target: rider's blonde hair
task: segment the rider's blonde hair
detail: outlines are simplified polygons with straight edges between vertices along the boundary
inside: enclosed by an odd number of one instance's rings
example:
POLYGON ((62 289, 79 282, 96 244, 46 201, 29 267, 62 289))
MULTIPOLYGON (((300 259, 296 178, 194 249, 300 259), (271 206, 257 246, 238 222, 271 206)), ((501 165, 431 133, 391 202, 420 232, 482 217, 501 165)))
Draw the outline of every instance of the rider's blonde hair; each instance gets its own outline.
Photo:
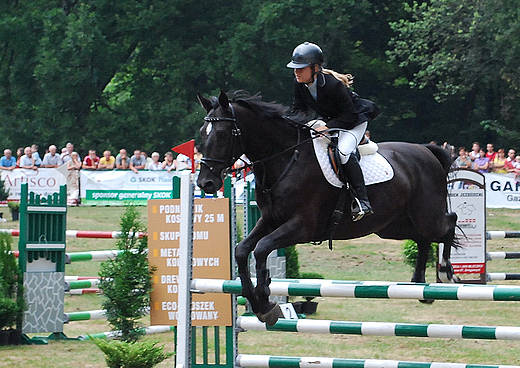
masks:
POLYGON ((337 72, 333 70, 323 68, 322 71, 323 73, 332 75, 337 79, 341 81, 346 86, 350 88, 353 84, 354 76, 351 74, 342 74, 337 72))

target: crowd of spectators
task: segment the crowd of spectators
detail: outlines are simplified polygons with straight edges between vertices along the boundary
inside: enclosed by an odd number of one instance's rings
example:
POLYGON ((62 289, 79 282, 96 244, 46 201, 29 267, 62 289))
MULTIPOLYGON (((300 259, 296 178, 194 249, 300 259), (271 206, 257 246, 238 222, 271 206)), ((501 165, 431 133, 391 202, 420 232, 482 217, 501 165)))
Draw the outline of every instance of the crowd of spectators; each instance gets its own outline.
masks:
MULTIPOLYGON (((88 151, 88 155, 82 160, 79 154, 75 151, 73 143, 67 143, 59 154, 55 145, 50 145, 41 160, 37 145, 18 148, 15 157, 10 149, 5 149, 3 155, 0 159, 0 170, 11 170, 18 168, 37 170, 39 168, 55 168, 65 164, 69 170, 131 170, 136 173, 140 170, 165 171, 191 169, 191 159, 186 155, 178 154, 175 158, 173 152, 166 152, 161 161, 161 155, 157 152, 153 152, 150 158, 146 152, 138 149, 134 150, 133 155, 129 156, 125 148, 120 149, 115 158, 110 150, 105 150, 101 158, 97 154, 96 150, 92 149, 88 151)), ((450 152, 457 167, 468 168, 483 173, 493 172, 498 173, 514 173, 516 181, 520 181, 520 155, 516 155, 515 149, 509 149, 507 153, 501 148, 495 151, 493 143, 488 143, 485 148, 481 147, 479 142, 473 142, 471 150, 467 150, 466 147, 460 147, 457 155, 454 147, 445 142, 442 146, 450 152)), ((194 154, 196 169, 200 169, 201 154, 197 145, 194 150, 194 154)))
MULTIPOLYGON (((464 147, 459 148, 458 156, 456 156, 454 163, 457 167, 468 168, 483 173, 488 173, 490 172, 502 174, 513 173, 515 174, 515 180, 520 181, 520 155, 516 155, 516 149, 510 148, 507 152, 507 156, 505 151, 502 147, 496 151, 492 143, 488 143, 485 148, 481 147, 479 142, 473 142, 471 150, 469 151, 464 147)), ((454 148, 446 143, 442 146, 449 150, 455 157, 454 148)))
MULTIPOLYGON (((120 149, 118 154, 114 157, 110 150, 105 150, 101 158, 97 156, 96 150, 90 149, 87 156, 82 160, 79 154, 75 151, 73 143, 67 143, 59 154, 55 145, 50 145, 43 157, 43 161, 40 157, 37 145, 18 148, 15 158, 10 149, 5 149, 4 154, 0 159, 0 170, 11 170, 18 168, 37 170, 39 168, 54 168, 66 165, 69 170, 77 170, 81 169, 92 170, 131 170, 136 173, 140 170, 166 171, 191 169, 192 165, 191 160, 187 155, 180 154, 175 157, 172 152, 167 152, 163 155, 163 159, 161 162, 161 155, 157 152, 153 152, 150 158, 146 152, 138 149, 134 150, 133 155, 129 156, 124 148, 120 149)), ((200 167, 200 161, 203 155, 199 152, 199 148, 197 145, 194 150, 195 165, 198 170, 200 167)))

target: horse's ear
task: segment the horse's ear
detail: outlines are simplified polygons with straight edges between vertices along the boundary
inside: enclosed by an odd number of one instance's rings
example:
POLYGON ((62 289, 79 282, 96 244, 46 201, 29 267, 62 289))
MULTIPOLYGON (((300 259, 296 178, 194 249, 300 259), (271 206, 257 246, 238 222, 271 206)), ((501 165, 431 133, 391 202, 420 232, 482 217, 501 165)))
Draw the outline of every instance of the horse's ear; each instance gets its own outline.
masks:
POLYGON ((227 96, 225 92, 221 90, 219 98, 219 103, 221 107, 225 110, 229 110, 229 101, 227 96))
POLYGON ((209 113, 209 112, 212 108, 212 104, 210 100, 207 99, 198 92, 197 93, 197 97, 202 107, 209 113))

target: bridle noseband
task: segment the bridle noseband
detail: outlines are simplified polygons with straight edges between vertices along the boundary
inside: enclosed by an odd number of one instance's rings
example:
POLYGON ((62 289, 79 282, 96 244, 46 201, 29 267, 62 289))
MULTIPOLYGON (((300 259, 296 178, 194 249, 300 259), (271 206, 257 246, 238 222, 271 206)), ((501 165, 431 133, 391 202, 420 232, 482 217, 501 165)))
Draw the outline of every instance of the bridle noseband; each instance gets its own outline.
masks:
MULTIPOLYGON (((208 157, 203 157, 201 160, 201 164, 207 166, 210 172, 214 173, 215 169, 212 163, 216 163, 223 164, 225 167, 222 173, 223 180, 231 170, 233 165, 237 159, 234 155, 234 149, 236 144, 235 140, 240 139, 242 133, 240 129, 236 123, 236 117, 234 108, 230 103, 229 106, 231 111, 232 117, 219 117, 215 116, 211 117, 207 116, 204 119, 205 122, 215 123, 216 122, 229 122, 233 124, 231 132, 232 136, 229 151, 230 149, 230 163, 225 160, 220 159, 216 159, 208 157)), ((240 145, 240 141, 237 143, 240 145)))

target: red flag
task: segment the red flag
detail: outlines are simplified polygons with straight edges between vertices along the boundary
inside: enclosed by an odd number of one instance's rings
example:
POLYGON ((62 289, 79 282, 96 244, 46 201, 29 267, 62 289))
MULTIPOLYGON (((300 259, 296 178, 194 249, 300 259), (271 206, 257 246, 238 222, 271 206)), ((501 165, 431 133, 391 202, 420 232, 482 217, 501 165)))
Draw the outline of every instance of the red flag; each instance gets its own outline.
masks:
POLYGON ((172 148, 172 151, 183 154, 189 157, 191 161, 192 167, 192 173, 195 173, 195 167, 194 152, 195 142, 193 139, 189 141, 172 148))

